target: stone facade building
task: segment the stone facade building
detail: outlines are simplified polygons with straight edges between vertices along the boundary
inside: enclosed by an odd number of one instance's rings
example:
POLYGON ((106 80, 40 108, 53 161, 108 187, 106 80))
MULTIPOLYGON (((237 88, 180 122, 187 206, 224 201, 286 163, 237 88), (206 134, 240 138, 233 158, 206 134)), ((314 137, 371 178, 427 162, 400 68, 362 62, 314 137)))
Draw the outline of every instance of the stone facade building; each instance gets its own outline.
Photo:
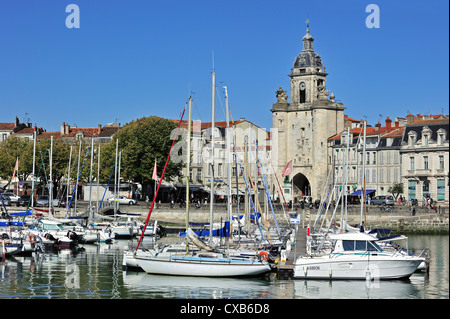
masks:
POLYGON ((423 117, 408 124, 405 128, 400 151, 402 163, 402 180, 404 187, 405 197, 417 200, 422 203, 429 196, 437 203, 449 203, 449 118, 440 118, 436 119, 423 117))
POLYGON ((406 199, 416 199, 420 202, 424 201, 426 197, 431 197, 437 204, 448 204, 449 200, 449 143, 449 118, 441 115, 432 115, 424 116, 419 114, 415 116, 409 114, 404 121, 397 118, 393 126, 390 119, 386 118, 386 126, 381 126, 379 122, 375 127, 366 127, 366 148, 365 161, 363 165, 363 129, 359 127, 345 131, 328 139, 328 145, 331 150, 332 158, 331 168, 333 172, 336 195, 343 184, 344 170, 346 166, 348 170, 347 194, 350 195, 358 192, 364 185, 369 196, 389 194, 389 188, 398 182, 404 186, 402 196, 406 199), (347 152, 347 137, 350 133, 349 147, 347 152), (363 182, 363 166, 365 170, 365 179, 363 182))
MULTIPOLYGON (((315 52, 313 48, 313 38, 310 33, 308 25, 306 34, 303 38, 303 49, 295 59, 290 75, 290 103, 286 93, 281 87, 276 93, 277 101, 272 107, 272 162, 278 177, 281 178, 281 173, 288 162, 293 160, 293 172, 286 180, 285 186, 293 180, 294 197, 311 196, 315 199, 319 198, 323 192, 328 174, 330 155, 327 143, 328 138, 341 132, 344 128, 344 105, 335 101, 335 96, 327 90, 325 85, 327 74, 321 59, 315 52)), ((292 199, 292 195, 285 194, 288 200, 292 199)))

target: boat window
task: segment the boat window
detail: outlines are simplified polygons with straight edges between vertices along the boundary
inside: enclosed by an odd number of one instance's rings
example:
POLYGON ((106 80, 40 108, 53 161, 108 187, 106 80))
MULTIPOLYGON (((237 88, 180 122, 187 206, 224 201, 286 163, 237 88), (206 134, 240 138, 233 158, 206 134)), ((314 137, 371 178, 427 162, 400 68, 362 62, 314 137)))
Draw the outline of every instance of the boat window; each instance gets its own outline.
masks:
POLYGON ((349 251, 354 250, 354 241, 350 240, 343 240, 343 247, 344 251, 349 251))
POLYGON ((54 224, 43 224, 43 229, 46 230, 59 230, 57 231, 61 230, 61 228, 54 224))
POLYGON ((356 241, 355 250, 364 251, 366 251, 366 246, 367 242, 365 241, 358 241, 360 240, 356 241))
POLYGON ((374 242, 369 242, 368 245, 368 251, 382 251, 384 250, 380 247, 374 242))

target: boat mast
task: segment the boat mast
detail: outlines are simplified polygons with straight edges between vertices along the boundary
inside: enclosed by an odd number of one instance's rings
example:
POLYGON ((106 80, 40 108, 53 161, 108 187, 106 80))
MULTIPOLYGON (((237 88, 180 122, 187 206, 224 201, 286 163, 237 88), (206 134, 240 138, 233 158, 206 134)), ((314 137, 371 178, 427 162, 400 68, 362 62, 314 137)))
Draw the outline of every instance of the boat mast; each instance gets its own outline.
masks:
MULTIPOLYGON (((231 189, 231 184, 232 180, 231 173, 231 156, 230 152, 231 144, 230 137, 231 131, 230 133, 229 116, 229 106, 227 88, 228 87, 224 86, 225 94, 226 117, 226 158, 228 186, 227 213, 227 219, 229 223, 230 230, 231 232, 231 221, 232 209, 231 196, 232 198, 231 189)), ((229 241, 227 235, 227 246, 229 246, 229 241)))
POLYGON ((79 145, 78 163, 77 174, 77 178, 75 188, 75 202, 74 209, 75 215, 77 212, 77 201, 78 187, 79 177, 80 167, 81 149, 81 140, 80 138, 79 145))
POLYGON ((50 157, 49 162, 50 160, 49 177, 49 214, 53 215, 52 205, 53 197, 53 187, 52 174, 52 162, 53 144, 53 135, 51 135, 50 138, 50 157))
MULTIPOLYGON (((187 163, 186 167, 187 171, 186 176, 186 232, 189 228, 189 189, 190 175, 191 141, 191 132, 192 110, 192 99, 193 98, 189 97, 188 116, 188 123, 187 144, 187 163)), ((190 252, 189 251, 189 245, 188 238, 186 235, 186 253, 190 252)), ((155 230, 153 231, 156 231, 156 227, 155 230)))
POLYGON ((101 149, 100 144, 99 142, 98 149, 98 163, 97 174, 97 178, 96 199, 96 208, 98 211, 99 203, 99 179, 100 161, 100 151, 101 149))
POLYGON ((94 138, 92 138, 91 141, 91 153, 90 172, 90 182, 89 201, 89 221, 91 220, 93 216, 92 211, 92 188, 93 170, 93 162, 94 144, 94 138))
POLYGON ((115 174, 114 191, 114 199, 115 197, 114 206, 114 218, 116 217, 117 209, 117 170, 118 164, 117 166, 118 154, 118 137, 116 140, 116 145, 115 162, 115 174))
POLYGON ((214 171, 214 166, 215 162, 214 160, 215 156, 214 152, 215 148, 215 140, 214 136, 215 124, 215 86, 216 88, 215 79, 215 73, 213 65, 212 78, 212 112, 211 135, 211 157, 212 155, 211 162, 211 182, 210 205, 210 215, 209 236, 209 240, 210 244, 212 243, 213 221, 213 216, 214 194, 214 178, 215 180, 214 171))
POLYGON ((67 184, 66 197, 66 204, 69 210, 69 199, 70 183, 70 179, 71 165, 72 151, 73 147, 71 144, 70 149, 69 159, 68 172, 67 184))
POLYGON ((366 147, 366 121, 364 121, 363 130, 364 128, 363 139, 363 145, 362 164, 363 164, 361 178, 362 176, 361 183, 361 200, 362 198, 361 205, 360 226, 361 230, 365 229, 366 225, 362 226, 363 224, 363 218, 365 203, 366 194, 365 193, 365 167, 366 147))
POLYGON ((36 180, 35 173, 35 162, 36 144, 36 131, 34 131, 33 134, 33 158, 32 177, 32 183, 31 200, 31 204, 32 212, 34 215, 34 192, 35 178, 36 180))

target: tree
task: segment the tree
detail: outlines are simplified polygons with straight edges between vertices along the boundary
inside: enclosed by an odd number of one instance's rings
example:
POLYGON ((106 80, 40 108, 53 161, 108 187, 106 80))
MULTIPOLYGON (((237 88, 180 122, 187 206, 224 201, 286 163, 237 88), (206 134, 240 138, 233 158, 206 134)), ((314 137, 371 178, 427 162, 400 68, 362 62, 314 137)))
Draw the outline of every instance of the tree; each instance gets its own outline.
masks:
POLYGON ((17 158, 19 158, 19 173, 22 174, 23 172, 23 155, 29 143, 27 139, 18 138, 11 136, 6 139, 0 143, 0 177, 9 181, 5 186, 5 190, 7 188, 11 181, 15 165, 17 158))
MULTIPOLYGON (((157 163, 158 175, 161 176, 172 142, 170 135, 172 131, 177 128, 177 123, 171 120, 161 118, 154 116, 142 118, 131 122, 127 124, 113 136, 111 142, 106 145, 101 154, 101 180, 107 182, 111 174, 115 161, 116 140, 118 139, 118 149, 121 154, 121 179, 132 181, 142 184, 144 190, 148 184, 153 185, 152 174, 156 158, 157 163)), ((169 180, 181 176, 182 163, 175 164, 170 160, 166 169, 164 179, 169 180)))
POLYGON ((403 184, 401 183, 394 183, 390 188, 389 186, 388 192, 392 194, 396 200, 400 194, 403 194, 403 184))

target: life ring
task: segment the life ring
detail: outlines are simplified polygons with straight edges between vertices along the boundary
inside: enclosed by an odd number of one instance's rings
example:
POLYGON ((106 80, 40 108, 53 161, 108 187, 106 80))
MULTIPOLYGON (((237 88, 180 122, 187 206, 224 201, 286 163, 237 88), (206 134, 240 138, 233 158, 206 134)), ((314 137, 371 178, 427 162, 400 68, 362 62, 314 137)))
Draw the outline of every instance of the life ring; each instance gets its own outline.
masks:
POLYGON ((34 234, 30 234, 29 237, 29 241, 32 243, 36 242, 35 241, 35 235, 34 234))
POLYGON ((263 251, 260 251, 258 255, 262 257, 263 260, 267 261, 269 258, 269 254, 267 252, 263 251))

